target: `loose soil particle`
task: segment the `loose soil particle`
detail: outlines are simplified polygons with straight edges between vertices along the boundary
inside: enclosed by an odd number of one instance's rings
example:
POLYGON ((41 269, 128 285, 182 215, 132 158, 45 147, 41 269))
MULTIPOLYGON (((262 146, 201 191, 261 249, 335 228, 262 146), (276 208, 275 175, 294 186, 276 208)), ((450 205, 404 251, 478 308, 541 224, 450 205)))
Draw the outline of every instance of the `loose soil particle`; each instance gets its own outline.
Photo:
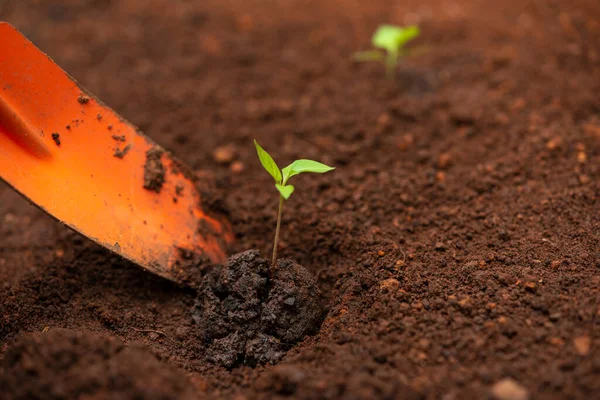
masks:
POLYGON ((124 149, 116 148, 113 155, 113 156, 121 159, 124 158, 131 148, 132 147, 130 143, 123 148, 124 149))
MULTIPOLYGON (((324 296, 325 312, 320 329, 289 348, 277 365, 239 366, 229 370, 206 358, 206 344, 190 314, 198 294, 153 276, 74 234, 33 207, 7 187, 0 191, 0 357, 6 357, 14 339, 47 326, 94 332, 129 342, 140 340, 182 375, 191 375, 199 398, 295 399, 410 398, 487 398, 495 384, 510 378, 533 399, 593 399, 599 396, 600 184, 600 5, 595 0, 508 1, 389 0, 197 1, 143 0, 116 1, 20 0, 0 7, 0 19, 13 23, 81 83, 171 152, 216 182, 213 195, 206 198, 228 213, 236 238, 232 253, 256 248, 266 255, 271 247, 277 203, 269 176, 260 168, 251 139, 277 148, 276 161, 283 165, 301 157, 316 159, 338 167, 332 175, 297 178, 298 191, 285 205, 280 254, 308 268, 324 296), (381 22, 420 24, 423 34, 415 44, 429 47, 424 55, 404 60, 394 81, 386 80, 380 65, 350 62, 351 53, 369 47, 371 34, 381 22), (243 169, 237 173, 213 160, 212 152, 223 144, 232 144, 243 169), (172 340, 132 328, 164 331, 172 340)), ((197 268, 198 283, 210 271, 197 268)))
POLYGON ((52 139, 58 147, 61 143, 60 138, 60 134, 58 133, 52 133, 51 135, 52 139))

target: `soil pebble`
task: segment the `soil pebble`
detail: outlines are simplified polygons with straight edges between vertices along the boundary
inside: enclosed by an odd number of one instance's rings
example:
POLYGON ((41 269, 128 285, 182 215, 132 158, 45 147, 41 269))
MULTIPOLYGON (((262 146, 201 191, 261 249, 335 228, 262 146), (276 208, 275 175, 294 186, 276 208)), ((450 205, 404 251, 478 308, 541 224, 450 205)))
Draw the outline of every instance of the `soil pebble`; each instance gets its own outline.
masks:
POLYGON ((198 333, 206 349, 207 359, 229 369, 241 365, 253 366, 269 363, 274 364, 282 358, 286 351, 305 336, 314 332, 318 329, 323 312, 319 302, 319 289, 313 276, 303 267, 289 260, 280 260, 272 280, 269 273, 269 262, 259 257, 259 251, 251 250, 230 257, 227 265, 214 270, 205 277, 201 284, 192 314, 198 328, 198 333))
POLYGON ((575 338, 573 342, 575 348, 577 352, 580 356, 586 356, 589 354, 591 346, 591 340, 589 336, 580 336, 575 338))
POLYGON ((233 146, 229 145, 225 145, 217 148, 213 152, 213 158, 216 163, 221 164, 229 164, 235 159, 236 155, 236 150, 233 146))
POLYGON ((194 388, 183 375, 171 367, 162 363, 146 349, 136 346, 128 347, 117 339, 100 336, 89 332, 64 329, 54 329, 44 333, 25 334, 18 339, 6 352, 0 368, 0 389, 2 399, 74 399, 78 398, 111 399, 194 399, 194 388))
POLYGON ((165 169, 162 163, 161 158, 163 151, 162 149, 156 147, 146 151, 146 162, 144 166, 144 188, 159 193, 160 192, 165 181, 165 169))
POLYGON ((241 173, 244 169, 245 167, 243 163, 239 161, 236 161, 232 163, 230 167, 231 172, 235 173, 236 174, 241 173))
POLYGON ((527 389, 517 382, 509 378, 505 378, 493 385, 491 389, 491 393, 494 399, 501 400, 529 400, 529 394, 527 389))

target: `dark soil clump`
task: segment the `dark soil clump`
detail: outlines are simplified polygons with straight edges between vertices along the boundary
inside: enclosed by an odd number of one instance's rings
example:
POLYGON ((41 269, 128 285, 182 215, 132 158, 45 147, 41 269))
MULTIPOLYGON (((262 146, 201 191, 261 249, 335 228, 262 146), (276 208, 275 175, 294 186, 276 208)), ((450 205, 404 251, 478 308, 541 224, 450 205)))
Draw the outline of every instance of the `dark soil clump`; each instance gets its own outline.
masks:
POLYGON ((269 275, 269 265, 267 261, 259 257, 259 251, 251 250, 231 257, 227 265, 208 274, 201 285, 193 312, 194 321, 198 324, 203 342, 206 346, 208 359, 227 368, 243 365, 255 366, 259 364, 274 363, 280 360, 287 350, 306 335, 316 331, 321 320, 322 310, 318 301, 319 291, 314 278, 305 268, 289 260, 280 260, 272 281, 269 275))
POLYGON ((128 153, 131 148, 131 144, 127 144, 123 149, 117 148, 115 150, 113 155, 118 158, 123 159, 127 153, 128 153))
POLYGON ((52 133, 51 138, 52 136, 52 139, 58 147, 61 143, 60 138, 60 134, 58 133, 52 133))
POLYGON ((83 398, 106 399, 193 399, 193 388, 186 378, 171 367, 161 363, 156 357, 142 347, 127 347, 121 341, 86 332, 63 329, 57 329, 44 333, 30 334, 23 336, 7 350, 2 363, 0 378, 0 392, 4 400, 17 399, 68 399, 83 398))
POLYGON ((144 166, 144 188, 159 193, 160 192, 165 181, 165 169, 162 163, 161 158, 163 150, 159 148, 152 148, 146 152, 146 162, 144 166))

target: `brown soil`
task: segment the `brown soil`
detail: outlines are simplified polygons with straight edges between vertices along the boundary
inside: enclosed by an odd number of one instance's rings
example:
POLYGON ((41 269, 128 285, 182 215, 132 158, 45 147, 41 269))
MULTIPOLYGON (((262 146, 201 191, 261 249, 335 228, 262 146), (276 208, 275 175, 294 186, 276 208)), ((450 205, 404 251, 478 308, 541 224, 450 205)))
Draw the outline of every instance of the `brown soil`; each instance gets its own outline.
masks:
POLYGON ((193 387, 186 379, 173 368, 162 363, 142 346, 126 346, 119 340, 80 331, 55 329, 47 332, 24 335, 6 353, 3 360, 4 375, 0 377, 0 393, 11 398, 30 399, 73 399, 77 398, 110 399, 165 399, 170 398, 195 399, 193 387))
MULTIPOLYGON (((535 399, 600 398, 600 202, 600 6, 596 0, 502 1, 390 0, 204 1, 66 1, 8 0, 0 3, 0 19, 12 22, 87 88, 215 185, 211 201, 228 213, 237 239, 231 253, 254 249, 268 255, 275 225, 277 197, 270 178, 260 167, 251 140, 256 137, 284 165, 298 158, 313 158, 338 168, 325 176, 298 176, 283 216, 281 255, 309 269, 322 293, 325 310, 320 329, 289 348, 276 365, 236 366, 230 370, 208 359, 200 327, 192 321, 197 291, 177 286, 142 271, 57 224, 6 187, 0 188, 0 347, 4 380, 13 376, 11 362, 27 332, 39 332, 35 340, 63 341, 50 334, 57 328, 96 333, 109 340, 140 341, 163 361, 159 368, 148 357, 138 363, 149 379, 169 377, 165 398, 177 398, 178 376, 189 375, 196 396, 204 398, 481 398, 515 386, 535 399), (386 81, 381 65, 351 63, 351 53, 368 48, 371 33, 380 22, 419 23, 424 33, 417 43, 430 51, 401 65, 393 82, 386 81), (215 161, 214 151, 225 146, 234 150, 228 163, 215 161), (177 376, 165 373, 163 368, 178 368, 177 376)), ((79 349, 81 383, 88 374, 83 362, 95 352, 92 344, 79 349)), ((133 383, 139 375, 124 365, 118 375, 133 383)), ((37 390, 38 379, 19 384, 22 390, 37 390)))

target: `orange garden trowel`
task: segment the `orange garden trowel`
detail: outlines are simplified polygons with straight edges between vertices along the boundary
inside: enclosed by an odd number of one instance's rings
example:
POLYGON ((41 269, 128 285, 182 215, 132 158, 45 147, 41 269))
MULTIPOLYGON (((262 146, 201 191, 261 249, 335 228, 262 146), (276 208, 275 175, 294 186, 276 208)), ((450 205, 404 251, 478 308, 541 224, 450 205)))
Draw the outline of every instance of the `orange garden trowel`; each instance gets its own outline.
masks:
POLYGON ((6 23, 0 23, 0 178, 40 208, 77 232, 154 273, 175 281, 181 281, 182 256, 191 252, 215 262, 223 262, 226 258, 226 247, 232 236, 228 222, 210 215, 201 206, 201 196, 187 168, 88 92, 12 26, 6 23))

